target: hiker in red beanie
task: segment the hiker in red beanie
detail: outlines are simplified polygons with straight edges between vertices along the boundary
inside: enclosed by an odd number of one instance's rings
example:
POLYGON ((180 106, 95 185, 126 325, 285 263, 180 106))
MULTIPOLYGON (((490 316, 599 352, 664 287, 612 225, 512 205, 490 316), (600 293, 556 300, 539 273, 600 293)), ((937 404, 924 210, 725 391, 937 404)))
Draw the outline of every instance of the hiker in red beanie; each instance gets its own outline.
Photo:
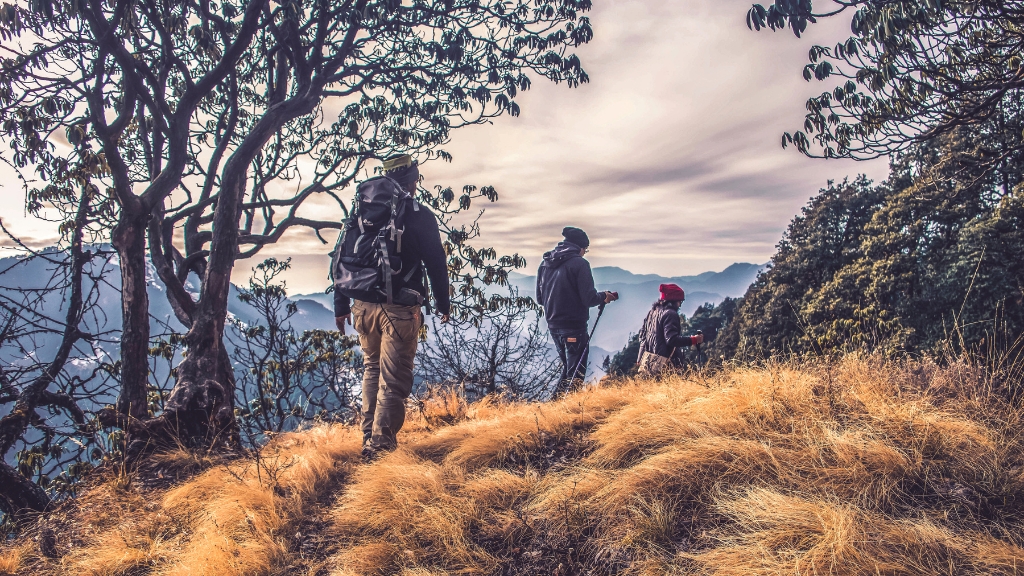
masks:
POLYGON ((692 336, 682 336, 681 321, 678 310, 685 297, 683 289, 675 284, 660 284, 659 289, 661 297, 653 305, 645 320, 639 336, 640 346, 638 361, 640 373, 649 376, 658 375, 672 365, 678 367, 683 364, 682 348, 697 345, 703 343, 703 336, 699 334, 692 336))

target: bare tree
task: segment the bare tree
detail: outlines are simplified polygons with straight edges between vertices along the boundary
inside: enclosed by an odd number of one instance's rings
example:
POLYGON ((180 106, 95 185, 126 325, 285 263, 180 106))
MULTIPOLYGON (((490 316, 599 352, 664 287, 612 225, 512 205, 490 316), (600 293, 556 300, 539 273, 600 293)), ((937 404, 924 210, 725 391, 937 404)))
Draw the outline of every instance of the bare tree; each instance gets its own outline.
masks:
POLYGON ((550 345, 547 330, 542 327, 540 310, 531 299, 513 296, 499 312, 484 319, 475 326, 432 323, 432 329, 417 354, 417 371, 425 384, 459 388, 468 400, 474 400, 490 394, 502 394, 515 399, 538 400, 550 395, 550 387, 559 373, 559 360, 550 345))
POLYGON ((266 432, 280 432, 295 429, 304 422, 319 421, 353 421, 359 409, 356 404, 362 379, 362 356, 357 352, 358 340, 355 336, 342 336, 337 331, 315 330, 297 334, 288 321, 298 312, 296 304, 288 301, 284 283, 277 281, 279 275, 289 268, 289 262, 269 258, 255 267, 248 286, 240 291, 239 299, 253 307, 259 316, 255 322, 247 323, 237 318, 232 319, 229 341, 235 346, 231 355, 238 373, 240 398, 239 421, 244 437, 255 442, 266 432))
POLYGON ((104 328, 108 323, 95 306, 109 268, 108 253, 86 246, 84 240, 95 223, 94 200, 99 196, 95 187, 86 186, 78 196, 70 217, 62 226, 64 237, 61 247, 35 252, 10 235, 21 247, 22 257, 7 259, 0 270, 0 414, 0 511, 10 520, 24 510, 42 511, 50 502, 50 493, 67 494, 93 463, 103 457, 106 446, 88 412, 117 395, 114 371, 98 347, 113 342, 113 335, 104 328), (8 461, 13 452, 15 466, 8 461))

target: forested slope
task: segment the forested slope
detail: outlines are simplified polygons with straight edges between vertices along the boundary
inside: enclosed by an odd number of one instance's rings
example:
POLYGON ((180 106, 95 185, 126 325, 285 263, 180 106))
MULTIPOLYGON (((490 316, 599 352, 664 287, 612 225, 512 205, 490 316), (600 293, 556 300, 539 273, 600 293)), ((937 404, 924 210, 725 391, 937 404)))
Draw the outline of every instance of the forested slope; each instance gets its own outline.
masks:
POLYGON ((959 128, 892 156, 889 178, 879 183, 863 177, 830 182, 792 219, 773 256, 741 299, 698 309, 687 319, 691 327, 709 334, 706 355, 712 359, 754 360, 795 355, 840 355, 851 351, 883 354, 892 358, 973 351, 990 354, 1022 349, 1024 337, 1024 266, 1019 256, 1024 250, 1024 185, 1021 180, 1024 157, 996 153, 1006 139, 1019 137, 1023 124, 1017 121, 991 133, 959 128), (997 156, 1003 159, 996 167, 979 160, 997 156))

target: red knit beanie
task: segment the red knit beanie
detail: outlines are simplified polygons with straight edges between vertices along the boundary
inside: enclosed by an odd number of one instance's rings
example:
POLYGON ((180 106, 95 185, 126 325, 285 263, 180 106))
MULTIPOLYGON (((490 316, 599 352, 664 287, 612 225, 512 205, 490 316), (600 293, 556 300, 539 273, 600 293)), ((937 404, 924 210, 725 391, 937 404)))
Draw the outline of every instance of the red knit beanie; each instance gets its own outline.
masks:
POLYGON ((660 284, 659 289, 661 296, 661 300, 668 301, 684 301, 685 297, 683 289, 675 284, 660 284))

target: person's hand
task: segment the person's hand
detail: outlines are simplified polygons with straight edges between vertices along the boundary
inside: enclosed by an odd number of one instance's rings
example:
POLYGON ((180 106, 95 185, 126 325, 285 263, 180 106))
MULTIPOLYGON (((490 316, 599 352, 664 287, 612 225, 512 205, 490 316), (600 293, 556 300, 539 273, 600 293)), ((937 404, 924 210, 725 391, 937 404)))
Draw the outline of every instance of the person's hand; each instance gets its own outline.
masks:
POLYGON ((450 318, 450 314, 442 314, 440 317, 440 322, 444 324, 445 323, 449 322, 450 318))
POLYGON ((345 335, 345 326, 346 322, 351 326, 351 314, 346 314, 342 316, 336 316, 335 319, 336 326, 339 332, 343 335, 345 335))
POLYGON ((605 293, 605 303, 609 303, 618 300, 619 296, 617 292, 607 291, 605 293))
POLYGON ((702 344, 704 340, 703 334, 698 334, 690 336, 691 340, 691 345, 698 346, 702 344))

